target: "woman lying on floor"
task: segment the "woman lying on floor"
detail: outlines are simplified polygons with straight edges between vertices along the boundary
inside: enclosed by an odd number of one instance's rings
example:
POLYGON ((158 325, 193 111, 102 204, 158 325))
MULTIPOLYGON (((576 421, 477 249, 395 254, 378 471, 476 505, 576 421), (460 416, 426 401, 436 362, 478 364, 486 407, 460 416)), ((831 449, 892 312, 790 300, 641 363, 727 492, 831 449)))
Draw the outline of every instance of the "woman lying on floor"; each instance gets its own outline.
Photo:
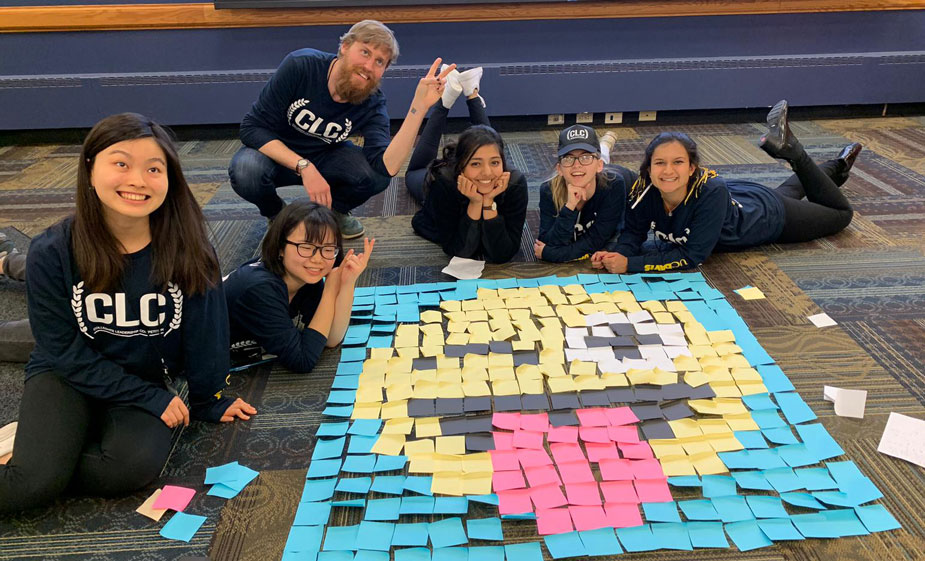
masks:
POLYGON ((334 347, 342 341, 350 319, 356 281, 367 265, 375 240, 365 239, 363 253, 356 256, 351 248, 338 264, 342 248, 342 239, 336 216, 330 209, 310 201, 306 197, 285 206, 269 227, 261 246, 261 257, 241 266, 224 279, 224 285, 231 327, 232 357, 236 363, 258 361, 264 351, 276 355, 280 364, 295 372, 308 372, 312 370, 325 346, 334 347))
POLYGON ((478 79, 482 69, 474 69, 461 73, 453 70, 448 76, 442 100, 435 104, 411 157, 405 179, 409 192, 423 206, 412 219, 412 227, 417 234, 440 245, 448 255, 502 263, 510 261, 518 251, 525 221, 528 198, 526 178, 516 170, 507 170, 502 138, 489 124, 482 99, 478 94, 478 79), (438 148, 449 110, 460 94, 466 94, 471 125, 456 141, 445 146, 442 159, 437 159, 438 148))
POLYGON ((854 215, 851 205, 839 188, 847 179, 851 167, 862 147, 857 143, 844 148, 838 158, 817 167, 788 127, 786 100, 774 106, 767 118, 769 131, 761 140, 760 147, 771 156, 787 160, 796 173, 774 190, 749 181, 722 179, 713 171, 700 167, 696 144, 684 133, 660 133, 647 147, 639 178, 630 191, 624 229, 613 251, 601 251, 592 256, 592 265, 616 274, 690 269, 699 266, 713 251, 733 250, 769 243, 798 243, 832 235, 846 228, 854 215), (654 231, 655 241, 646 243, 649 230, 654 231))
POLYGON ((637 175, 621 166, 609 164, 609 144, 599 142, 594 129, 583 125, 573 125, 560 132, 557 156, 556 175, 541 185, 539 206, 540 214, 540 226, 534 250, 536 258, 551 262, 563 262, 586 258, 605 248, 622 225, 626 195, 626 184, 632 185, 637 175))
POLYGON ((228 370, 228 325, 217 260, 206 233, 203 216, 184 178, 173 142, 163 129, 139 114, 120 114, 102 120, 88 133, 79 158, 75 215, 39 234, 31 244, 26 273, 29 315, 36 343, 28 365, 11 460, 0 466, 0 514, 47 504, 66 489, 94 495, 116 495, 142 488, 158 476, 169 456, 173 428, 194 418, 217 422, 248 418, 257 411, 242 400, 220 397, 228 370), (171 378, 181 373, 188 378, 191 408, 172 390, 171 378))

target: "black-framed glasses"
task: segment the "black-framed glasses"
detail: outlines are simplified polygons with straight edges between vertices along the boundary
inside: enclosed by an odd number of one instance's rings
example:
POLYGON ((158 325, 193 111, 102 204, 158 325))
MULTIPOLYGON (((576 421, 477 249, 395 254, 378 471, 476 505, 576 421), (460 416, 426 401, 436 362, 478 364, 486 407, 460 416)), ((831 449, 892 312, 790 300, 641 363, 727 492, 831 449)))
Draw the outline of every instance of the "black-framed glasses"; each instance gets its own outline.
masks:
POLYGON ((563 167, 572 167, 575 163, 577 159, 582 165, 588 165, 595 161, 599 157, 595 154, 591 153, 586 153, 579 156, 567 155, 562 156, 559 161, 563 167))
POLYGON ((297 251, 300 256, 304 258, 311 258, 320 251, 322 258, 328 260, 334 260, 337 256, 339 252, 339 248, 336 246, 325 245, 327 246, 318 246, 313 244, 296 242, 286 240, 286 244, 292 245, 296 246, 297 251))

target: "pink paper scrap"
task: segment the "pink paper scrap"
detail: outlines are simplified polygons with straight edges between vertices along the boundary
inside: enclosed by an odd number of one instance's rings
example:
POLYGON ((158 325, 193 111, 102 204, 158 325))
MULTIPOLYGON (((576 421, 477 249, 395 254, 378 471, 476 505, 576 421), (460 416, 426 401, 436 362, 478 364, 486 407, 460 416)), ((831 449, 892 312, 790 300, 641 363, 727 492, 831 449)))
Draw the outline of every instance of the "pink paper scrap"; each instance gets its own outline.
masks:
POLYGON ((577 531, 586 531, 609 527, 609 523, 604 510, 600 505, 580 506, 568 506, 568 509, 577 531))
POLYGON ((519 430, 514 431, 512 443, 515 448, 519 448, 542 449, 544 441, 544 433, 542 432, 523 430, 517 429, 519 430))
POLYGON ((555 442, 560 443, 578 443, 578 427, 572 426, 562 426, 560 427, 550 428, 547 435, 547 441, 551 443, 555 442))
POLYGON ((602 459, 599 463, 599 469, 602 479, 608 481, 614 481, 633 480, 635 477, 630 460, 622 459, 602 459))
POLYGON ((568 509, 564 508, 551 508, 549 509, 537 509, 536 513, 538 534, 542 535, 559 534, 570 532, 573 530, 572 520, 568 509))
POLYGON ((558 473, 553 465, 540 465, 523 468, 527 479, 531 487, 538 487, 550 484, 561 485, 561 481, 558 473))
POLYGON ((613 442, 603 443, 597 443, 585 442, 585 449, 588 455, 588 460, 597 463, 604 459, 619 459, 620 457, 617 447, 613 442))
POLYGON ((606 503, 640 503, 632 481, 606 481, 601 483, 600 487, 606 503))
POLYGON ((584 426, 585 425, 579 427, 579 436, 582 441, 587 442, 605 443, 611 441, 608 431, 608 427, 602 427, 584 426))
POLYGON ((552 484, 539 487, 530 488, 530 496, 537 509, 546 508, 553 508, 567 505, 568 501, 562 492, 559 485, 552 484))
POLYGON ((574 462, 559 463, 557 466, 562 477, 563 482, 568 483, 576 483, 595 482, 594 476, 590 468, 590 464, 586 461, 578 461, 574 462))
POLYGON ((636 479, 634 482, 640 502, 669 502, 673 500, 669 487, 667 483, 667 479, 652 479, 642 480, 636 479))
POLYGON ((500 491, 496 493, 499 499, 499 514, 503 515, 512 514, 521 514, 533 512, 533 505, 531 501, 531 489, 513 489, 515 490, 500 491))
POLYGON ((652 450, 648 443, 648 442, 643 441, 636 444, 624 443, 618 443, 618 446, 624 458, 633 459, 649 459, 654 457, 652 450))
POLYGON ((520 413, 515 413, 495 412, 492 417, 492 425, 498 428, 509 430, 515 430, 520 428, 520 413))
POLYGON ((627 425, 628 424, 637 423, 639 420, 629 407, 625 407, 610 408, 606 410, 606 414, 609 424, 613 426, 627 425))
POLYGON ((496 450, 509 450, 513 449, 513 433, 505 432, 493 431, 492 434, 495 447, 496 450))
POLYGON ((517 449, 516 452, 521 465, 525 468, 543 465, 552 465, 553 461, 552 460, 544 449, 517 449))
POLYGON ((610 424, 604 408, 591 408, 589 409, 580 409, 576 410, 577 415, 582 426, 605 427, 610 424))
POLYGON ((516 471, 494 471, 492 474, 492 487, 495 492, 513 489, 521 489, 526 487, 523 475, 519 469, 516 471))
POLYGON ((520 421, 520 428, 524 430, 546 432, 549 430, 548 413, 539 413, 537 414, 521 414, 520 421))
POLYGON ((571 443, 558 443, 550 445, 550 451, 558 464, 574 461, 585 461, 586 459, 581 449, 580 445, 571 443))
POLYGON ((604 508, 609 525, 614 528, 633 527, 642 525, 642 520, 638 504, 632 503, 605 503, 604 508))
POLYGON ((635 425, 625 425, 623 426, 614 426, 608 427, 608 435, 611 441, 621 443, 636 443, 640 442, 639 438, 638 431, 635 425))
POLYGON ((598 484, 595 482, 583 483, 565 484, 567 498, 570 505, 600 505, 602 502, 598 488, 598 484))
POLYGON ((498 471, 520 470, 520 465, 516 450, 510 449, 512 450, 493 450, 489 451, 492 463, 493 470, 498 471))
POLYGON ((196 491, 192 489, 184 487, 169 485, 165 485, 160 494, 152 506, 152 508, 159 509, 169 509, 180 512, 184 510, 190 502, 196 491))

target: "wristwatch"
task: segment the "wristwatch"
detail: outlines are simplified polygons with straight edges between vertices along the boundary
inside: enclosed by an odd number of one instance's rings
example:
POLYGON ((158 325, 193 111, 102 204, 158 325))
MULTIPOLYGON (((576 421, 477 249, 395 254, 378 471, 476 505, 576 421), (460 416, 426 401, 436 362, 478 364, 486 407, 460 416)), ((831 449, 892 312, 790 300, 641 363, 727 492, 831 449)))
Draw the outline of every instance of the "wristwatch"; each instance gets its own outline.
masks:
POLYGON ((486 210, 497 211, 497 204, 494 200, 490 206, 483 206, 483 211, 486 210))
POLYGON ((312 163, 309 160, 304 158, 297 161, 295 171, 297 175, 301 176, 302 171, 312 163))

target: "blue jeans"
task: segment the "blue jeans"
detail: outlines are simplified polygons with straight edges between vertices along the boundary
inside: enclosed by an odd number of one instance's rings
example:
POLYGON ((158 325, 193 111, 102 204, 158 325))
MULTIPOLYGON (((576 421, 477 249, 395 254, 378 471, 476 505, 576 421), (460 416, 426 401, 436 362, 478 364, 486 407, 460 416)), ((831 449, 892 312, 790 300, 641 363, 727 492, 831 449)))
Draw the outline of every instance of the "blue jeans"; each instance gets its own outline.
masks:
MULTIPOLYGON (((370 198, 383 191, 390 185, 391 177, 374 171, 360 149, 347 140, 308 157, 331 187, 332 207, 337 212, 346 213, 362 204, 370 198)), ((284 204, 276 192, 278 187, 302 184, 301 178, 292 170, 282 166, 258 151, 248 147, 243 147, 233 156, 229 169, 229 174, 233 190, 244 199, 256 205, 263 216, 271 218, 280 212, 284 204)))

